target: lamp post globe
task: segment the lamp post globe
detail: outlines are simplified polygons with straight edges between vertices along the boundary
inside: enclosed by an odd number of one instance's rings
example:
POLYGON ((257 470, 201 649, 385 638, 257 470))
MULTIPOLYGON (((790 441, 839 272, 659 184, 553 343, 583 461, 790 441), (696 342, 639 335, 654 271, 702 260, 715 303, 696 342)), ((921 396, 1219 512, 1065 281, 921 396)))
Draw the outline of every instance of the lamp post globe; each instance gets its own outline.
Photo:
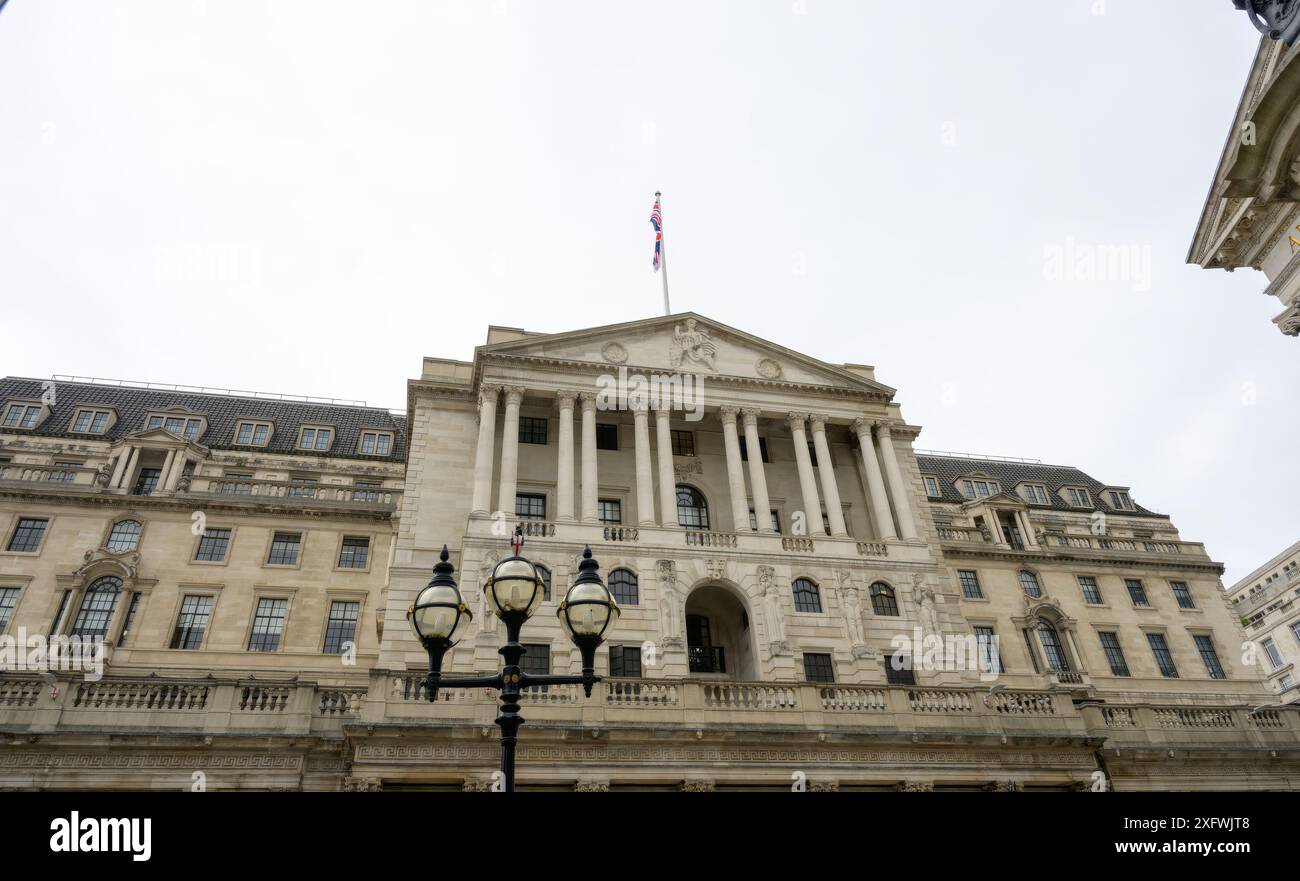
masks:
POLYGON ((581 651, 585 695, 590 696, 593 679, 595 650, 603 642, 618 620, 620 613, 619 607, 598 573, 598 562, 593 559, 589 545, 584 550, 577 577, 557 609, 557 616, 564 631, 581 651))
POLYGON ((454 568, 449 561, 448 547, 444 545, 430 581, 420 592, 406 614, 412 630, 429 655, 429 678, 426 682, 428 701, 436 700, 437 685, 445 652, 455 645, 455 637, 472 619, 472 612, 465 604, 453 575, 454 568))

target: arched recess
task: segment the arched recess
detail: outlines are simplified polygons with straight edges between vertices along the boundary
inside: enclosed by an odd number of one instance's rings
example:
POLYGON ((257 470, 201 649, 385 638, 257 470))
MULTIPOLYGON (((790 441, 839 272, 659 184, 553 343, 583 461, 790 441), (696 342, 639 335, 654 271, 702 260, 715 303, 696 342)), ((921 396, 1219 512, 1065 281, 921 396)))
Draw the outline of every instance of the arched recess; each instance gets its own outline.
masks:
MULTIPOLYGON (((74 633, 79 619, 99 618, 89 606, 107 599, 107 593, 101 591, 106 583, 116 582, 117 591, 102 626, 102 636, 108 651, 123 643, 123 635, 128 623, 127 619, 133 612, 138 620, 145 599, 156 583, 156 579, 142 578, 139 573, 140 552, 132 551, 116 554, 104 548, 86 552, 83 565, 73 572, 55 577, 60 590, 57 612, 52 608, 51 634, 71 637, 74 633), (99 598, 87 597, 96 586, 101 589, 99 598)), ((100 627, 96 623, 94 635, 99 635, 100 627)))
POLYGON ((738 585, 726 579, 705 579, 693 585, 687 594, 684 607, 688 670, 691 675, 706 678, 752 681, 759 679, 759 671, 754 618, 749 598, 738 585))
POLYGON ((1078 644, 1075 620, 1069 617, 1052 601, 1032 604, 1028 608, 1024 617, 1012 619, 1020 630, 1032 666, 1037 673, 1075 675, 1087 672, 1078 644))

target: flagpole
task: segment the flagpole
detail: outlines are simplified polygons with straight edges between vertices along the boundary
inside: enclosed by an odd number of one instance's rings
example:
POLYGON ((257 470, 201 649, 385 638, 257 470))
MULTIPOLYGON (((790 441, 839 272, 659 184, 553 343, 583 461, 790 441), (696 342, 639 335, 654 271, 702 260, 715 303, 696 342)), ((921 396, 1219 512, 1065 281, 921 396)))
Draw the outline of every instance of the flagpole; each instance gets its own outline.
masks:
MULTIPOLYGON (((664 315, 671 315, 666 265, 666 238, 662 229, 663 224, 661 219, 660 240, 660 272, 662 277, 664 308, 664 315)), ((660 210, 662 214, 661 196, 661 192, 657 191, 655 195, 656 202, 660 204, 660 210)))

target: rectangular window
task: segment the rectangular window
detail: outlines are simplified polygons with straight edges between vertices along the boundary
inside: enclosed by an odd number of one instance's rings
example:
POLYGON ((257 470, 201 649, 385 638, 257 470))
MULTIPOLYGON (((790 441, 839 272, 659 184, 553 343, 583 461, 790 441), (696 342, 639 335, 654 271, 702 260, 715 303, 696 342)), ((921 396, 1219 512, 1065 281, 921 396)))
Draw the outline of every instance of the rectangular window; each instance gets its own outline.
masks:
POLYGON ((342 542, 338 568, 365 569, 368 565, 370 544, 368 537, 345 537, 342 542))
POLYGON ((547 433, 548 423, 547 418, 531 417, 520 417, 518 425, 518 443, 541 445, 546 445, 548 441, 547 433))
POLYGON ((672 455, 677 456, 692 457, 696 455, 694 433, 688 430, 671 430, 670 433, 672 455))
POLYGON ((170 645, 171 649, 196 650, 201 647, 206 630, 208 626, 214 598, 210 596, 186 595, 183 600, 170 645))
POLYGON ((308 450, 324 451, 329 450, 333 436, 332 429, 320 427, 305 428, 301 432, 299 443, 299 449, 308 450))
POLYGON ((251 480, 253 475, 251 473, 229 472, 224 472, 225 481, 222 486, 222 492, 225 494, 251 494, 251 484, 245 481, 251 480))
POLYGON ((1031 663, 1035 673, 1041 673, 1042 671, 1038 655, 1034 648, 1029 629, 1023 629, 1022 634, 1024 638, 1027 656, 1031 663))
POLYGON ((932 498, 938 498, 942 495, 937 478, 930 476, 923 476, 927 497, 932 498))
POLYGON ((1022 486, 1023 496, 1029 503, 1034 504, 1047 505, 1049 502, 1046 487, 1040 484, 1026 484, 1022 486))
POLYGON ((1108 497, 1113 508, 1120 510, 1131 511, 1136 508, 1127 492, 1113 490, 1108 492, 1108 497))
POLYGON ((1159 633, 1147 633, 1146 637, 1161 673, 1166 678, 1180 678, 1164 636, 1159 633))
POLYGON ((301 544, 301 533, 276 532, 273 537, 267 561, 268 565, 287 565, 292 566, 298 563, 301 544))
POLYGON ((232 532, 230 528, 206 528, 200 540, 197 548, 195 561, 223 562, 226 558, 232 532))
POLYGON ((620 525, 622 522, 621 505, 621 501, 616 499, 598 499, 597 512, 599 521, 603 524, 608 525, 620 525))
POLYGON ((1135 607, 1151 607, 1143 585, 1142 581, 1138 579, 1125 579, 1125 584, 1132 602, 1135 607))
MULTIPOLYGON (((760 437, 759 440, 761 457, 761 461, 765 463, 770 463, 767 441, 766 437, 760 437)), ((748 461, 748 454, 746 438, 740 436, 739 441, 742 461, 748 461)))
POLYGON ((0 634, 4 633, 16 605, 19 593, 19 589, 15 588, 0 588, 0 634))
POLYGON ((1208 675, 1213 679, 1227 679, 1226 674, 1220 662, 1211 637, 1205 634, 1195 634, 1193 638, 1199 653, 1205 665, 1208 675))
POLYGON ((981 599, 983 595, 976 570, 958 570, 959 581, 964 597, 970 599, 981 599))
POLYGON ((616 424, 604 423, 598 423, 596 426, 596 446, 597 450, 617 451, 619 449, 618 440, 618 428, 616 424))
POLYGON ((157 468, 141 468, 138 475, 136 483, 133 489, 132 494, 140 496, 149 496, 157 488, 161 475, 161 469, 157 468))
POLYGON ((104 586, 99 589, 87 590, 83 595, 81 607, 74 622, 71 634, 80 636, 83 641, 96 641, 105 639, 120 592, 118 586, 104 586))
POLYGON ((37 405, 13 404, 6 411, 3 427, 8 428, 15 428, 30 429, 35 427, 39 418, 41 407, 37 405))
POLYGON ((279 647, 287 611, 288 600, 284 599, 270 599, 262 598, 258 603, 248 647, 249 651, 275 652, 279 647))
POLYGON ((1277 669, 1283 666, 1283 660, 1281 654, 1272 638, 1266 638, 1261 642, 1261 646, 1264 650, 1268 658, 1273 669, 1277 669))
MULTIPOLYGON (((380 493, 375 492, 371 489, 359 489, 353 491, 352 500, 361 502, 376 503, 380 502, 380 493)), ((382 486, 382 482, 369 480, 354 480, 353 486, 361 488, 377 488, 382 486)))
POLYGON ((1064 490, 1067 500, 1071 506, 1083 508, 1091 507, 1091 500, 1089 492, 1085 489, 1073 487, 1068 487, 1064 490))
POLYGON ((99 434, 103 432, 107 425, 110 415, 108 411, 89 409, 80 409, 76 413, 71 431, 75 433, 82 433, 99 434))
MULTIPOLYGON (((776 510, 770 510, 770 527, 774 533, 780 534, 781 533, 779 515, 776 510)), ((749 512, 750 528, 756 531, 758 530, 757 519, 755 510, 751 508, 749 512)))
POLYGON ((48 524, 47 519, 20 518, 7 546, 8 552, 25 553, 35 552, 39 549, 48 524))
POLYGON ((1098 635, 1109 665, 1112 675, 1118 677, 1127 677, 1131 676, 1129 668, 1116 632, 1101 631, 1098 635))
POLYGON ((323 649, 324 654, 341 654, 345 652, 347 644, 355 642, 360 603, 356 601, 333 601, 330 608, 323 649))
POLYGON ((1103 600, 1096 578, 1091 576, 1078 576, 1078 580, 1086 603, 1093 605, 1103 605, 1103 600))
POLYGON ((271 428, 270 423, 248 422, 239 422, 237 425, 235 442, 240 445, 257 446, 265 446, 269 438, 271 428))
POLYGON ((365 455, 388 456, 392 448, 393 437, 390 433, 366 431, 362 433, 360 452, 365 455))
POLYGON ((116 645, 120 647, 125 645, 131 632, 141 596, 141 592, 133 592, 125 618, 122 630, 116 645))
POLYGON ((288 487, 286 495, 289 497, 300 498, 316 498, 319 486, 319 480, 315 477, 297 477, 295 476, 290 478, 291 487, 288 487))
POLYGON ((524 644, 525 653, 521 659, 520 666, 523 673, 535 675, 544 675, 549 674, 551 669, 550 656, 550 646, 546 644, 524 644))
POLYGON ((803 660, 805 680, 809 682, 818 682, 831 683, 835 681, 831 654, 825 653, 803 653, 803 660))
MULTIPOLYGON (((47 481, 61 483, 71 483, 75 482, 76 472, 72 470, 52 470, 47 477, 47 481)), ((72 469, 80 467, 84 464, 80 462, 62 461, 57 461, 53 464, 60 469, 72 469)))
POLYGON ((61 623, 72 593, 71 589, 65 589, 62 594, 59 606, 48 633, 52 636, 58 634, 61 623))
POLYGON ((614 677, 637 678, 642 677, 642 660, 640 648, 631 646, 611 646, 609 650, 610 676, 614 677))
POLYGON ((1000 650, 994 628, 987 626, 975 626, 974 631, 977 642, 979 670, 988 673, 1001 673, 1007 671, 1000 655, 1000 650))
POLYGON ((517 494, 515 512, 517 516, 529 519, 546 519, 546 498, 544 494, 517 494))
POLYGON ((1185 582, 1177 581, 1172 581, 1170 584, 1178 606, 1181 609, 1195 609, 1196 607, 1188 586, 1185 582))
POLYGON ((1294 637, 1299 644, 1300 642, 1300 622, 1291 625, 1291 630, 1294 637))
POLYGON ((884 660, 886 676, 888 684, 913 686, 916 684, 914 674, 912 657, 900 653, 887 655, 884 660))

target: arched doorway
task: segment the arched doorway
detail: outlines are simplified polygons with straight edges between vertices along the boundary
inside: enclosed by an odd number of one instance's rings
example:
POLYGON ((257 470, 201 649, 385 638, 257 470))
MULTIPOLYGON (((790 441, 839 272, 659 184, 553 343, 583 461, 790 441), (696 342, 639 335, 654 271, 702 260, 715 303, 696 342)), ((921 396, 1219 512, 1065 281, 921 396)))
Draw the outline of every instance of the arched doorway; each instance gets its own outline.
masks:
POLYGON ((702 585, 692 590, 685 603, 686 635, 689 673, 693 676, 748 681, 758 679, 755 659, 752 620, 746 601, 738 591, 726 585, 714 583, 702 585))

